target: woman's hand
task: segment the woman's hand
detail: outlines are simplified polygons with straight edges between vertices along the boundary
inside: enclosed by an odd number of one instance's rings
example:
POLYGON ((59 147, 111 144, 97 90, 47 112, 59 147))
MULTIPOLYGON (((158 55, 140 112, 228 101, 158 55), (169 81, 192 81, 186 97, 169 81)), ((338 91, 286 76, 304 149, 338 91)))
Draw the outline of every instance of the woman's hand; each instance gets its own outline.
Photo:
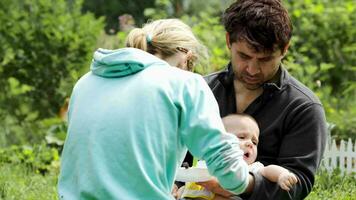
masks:
POLYGON ((178 199, 178 186, 175 184, 174 183, 172 190, 171 194, 172 194, 175 199, 178 199))
POLYGON ((197 182, 197 184, 202 186, 206 188, 208 190, 223 197, 227 198, 233 195, 233 194, 228 191, 223 189, 220 185, 217 179, 215 178, 212 179, 208 181, 202 182, 197 182))

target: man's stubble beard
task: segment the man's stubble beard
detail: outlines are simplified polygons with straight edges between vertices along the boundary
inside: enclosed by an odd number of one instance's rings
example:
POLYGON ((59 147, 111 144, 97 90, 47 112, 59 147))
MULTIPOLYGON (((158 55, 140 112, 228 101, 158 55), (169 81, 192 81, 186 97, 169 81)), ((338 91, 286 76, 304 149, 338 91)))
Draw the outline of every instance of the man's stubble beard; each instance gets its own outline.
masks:
POLYGON ((263 84, 264 83, 253 84, 249 84, 244 81, 242 77, 242 76, 235 75, 234 77, 234 81, 238 81, 240 85, 241 83, 245 89, 253 91, 262 88, 263 84))

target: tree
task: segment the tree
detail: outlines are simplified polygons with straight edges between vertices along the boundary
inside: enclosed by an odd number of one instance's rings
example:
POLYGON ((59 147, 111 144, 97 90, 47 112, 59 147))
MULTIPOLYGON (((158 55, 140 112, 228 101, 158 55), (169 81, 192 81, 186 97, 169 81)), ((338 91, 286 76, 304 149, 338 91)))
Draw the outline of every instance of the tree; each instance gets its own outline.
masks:
POLYGON ((4 123, 4 119, 10 115, 15 117, 19 122, 29 119, 40 119, 56 115, 61 105, 69 94, 74 81, 80 76, 79 70, 88 66, 93 51, 95 46, 97 37, 103 26, 103 19, 95 19, 91 13, 81 14, 81 1, 66 2, 65 0, 50 1, 46 0, 1 0, 0 3, 0 82, 2 89, 0 96, 0 122, 4 123))

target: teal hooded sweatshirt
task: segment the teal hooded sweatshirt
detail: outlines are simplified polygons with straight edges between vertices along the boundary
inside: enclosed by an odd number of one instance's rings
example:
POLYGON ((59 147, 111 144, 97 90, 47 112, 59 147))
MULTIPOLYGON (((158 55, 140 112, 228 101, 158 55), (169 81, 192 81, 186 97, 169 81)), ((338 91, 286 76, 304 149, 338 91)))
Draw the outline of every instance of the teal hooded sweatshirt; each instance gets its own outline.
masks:
POLYGON ((164 61, 146 52, 131 47, 117 50, 108 50, 100 49, 95 52, 91 67, 91 71, 84 75, 76 84, 71 95, 68 116, 68 131, 61 159, 61 167, 58 185, 59 198, 71 200, 85 199, 162 200, 174 199, 171 193, 177 169, 181 164, 188 149, 195 157, 205 160, 210 174, 218 178, 221 185, 232 192, 238 194, 244 191, 248 183, 248 168, 242 157, 243 153, 240 149, 236 137, 225 132, 219 113, 217 102, 205 81, 200 75, 185 71, 171 66, 164 61))

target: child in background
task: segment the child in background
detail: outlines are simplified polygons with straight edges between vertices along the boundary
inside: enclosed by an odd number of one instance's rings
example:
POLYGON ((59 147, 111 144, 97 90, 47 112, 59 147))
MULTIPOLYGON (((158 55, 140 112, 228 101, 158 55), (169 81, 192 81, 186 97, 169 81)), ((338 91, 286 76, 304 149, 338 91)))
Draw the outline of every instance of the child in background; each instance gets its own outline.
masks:
MULTIPOLYGON (((259 162, 255 162, 257 155, 257 149, 259 133, 259 129, 257 123, 251 116, 243 114, 235 114, 226 116, 222 119, 225 127, 226 131, 235 135, 239 138, 241 150, 244 152, 244 159, 250 167, 250 171, 257 171, 263 175, 267 179, 273 182, 277 182, 282 189, 289 191, 292 186, 298 182, 297 177, 291 172, 285 168, 277 165, 273 165, 263 166, 263 164, 259 162)), ((188 199, 203 199, 207 200, 216 199, 226 199, 225 197, 215 194, 207 190, 202 186, 195 183, 187 183, 182 193, 181 198, 188 199)), ((232 194, 226 194, 227 197, 232 194)), ((204 185, 204 182, 199 184, 204 185)))

